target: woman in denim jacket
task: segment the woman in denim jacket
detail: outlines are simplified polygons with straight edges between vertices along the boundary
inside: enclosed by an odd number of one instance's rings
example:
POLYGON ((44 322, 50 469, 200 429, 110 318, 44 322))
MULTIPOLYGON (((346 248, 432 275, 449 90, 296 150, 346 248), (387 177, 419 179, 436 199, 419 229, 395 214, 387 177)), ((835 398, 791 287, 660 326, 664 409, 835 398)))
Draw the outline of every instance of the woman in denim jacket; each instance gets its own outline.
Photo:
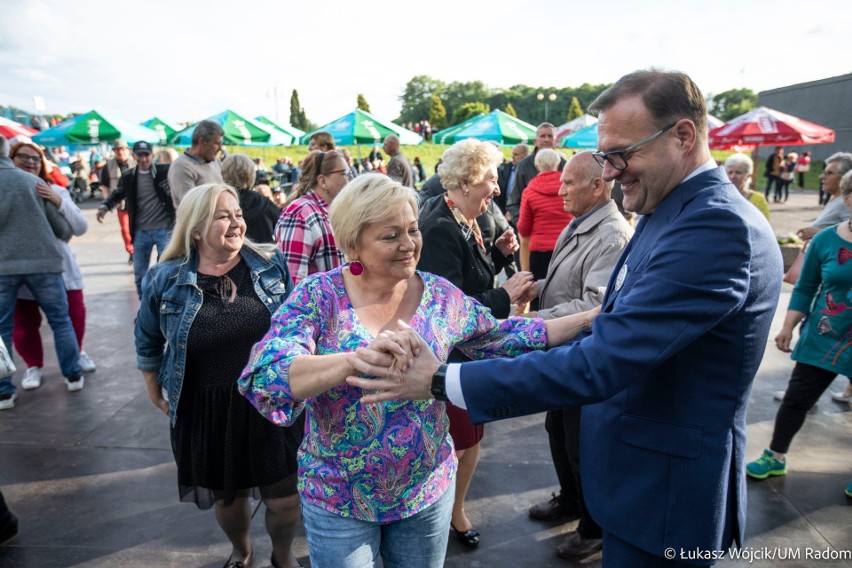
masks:
POLYGON ((143 282, 143 295, 135 330, 138 368, 142 371, 151 401, 170 418, 172 447, 178 468, 178 482, 181 501, 194 503, 203 510, 214 506, 217 520, 234 547, 225 567, 238 568, 252 565, 249 495, 262 498, 266 505, 266 527, 273 544, 272 566, 299 566, 290 549, 294 530, 299 519, 296 453, 302 438, 303 422, 284 429, 265 420, 237 390, 237 381, 253 346, 268 330, 271 317, 290 292, 291 280, 283 255, 271 245, 256 244, 245 238, 246 227, 235 189, 223 184, 208 184, 194 188, 181 201, 172 238, 159 263, 150 269, 143 282))

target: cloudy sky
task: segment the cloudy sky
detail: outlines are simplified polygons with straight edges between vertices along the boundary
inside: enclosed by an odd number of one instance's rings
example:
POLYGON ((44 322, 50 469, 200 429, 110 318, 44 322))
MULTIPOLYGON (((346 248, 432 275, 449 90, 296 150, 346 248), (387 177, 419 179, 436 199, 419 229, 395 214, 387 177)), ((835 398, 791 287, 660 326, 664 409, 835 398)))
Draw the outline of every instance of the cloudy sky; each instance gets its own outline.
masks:
POLYGON ((363 93, 377 116, 390 119, 398 116, 402 89, 411 77, 422 73, 448 82, 479 80, 494 88, 522 84, 560 87, 609 82, 636 68, 656 66, 688 72, 706 94, 744 86, 758 91, 852 72, 847 38, 852 25, 852 12, 840 0, 762 1, 611 0, 607 2, 556 0, 447 0, 376 2, 345 0, 299 1, 277 0, 209 0, 205 2, 98 0, 22 0, 0 3, 0 103, 33 111, 33 96, 44 97, 47 112, 64 113, 95 110, 137 122, 156 115, 168 121, 196 121, 228 108, 252 116, 263 114, 275 119, 277 90, 279 119, 287 123, 291 89, 297 88, 308 118, 320 125, 354 109, 357 93, 363 93))

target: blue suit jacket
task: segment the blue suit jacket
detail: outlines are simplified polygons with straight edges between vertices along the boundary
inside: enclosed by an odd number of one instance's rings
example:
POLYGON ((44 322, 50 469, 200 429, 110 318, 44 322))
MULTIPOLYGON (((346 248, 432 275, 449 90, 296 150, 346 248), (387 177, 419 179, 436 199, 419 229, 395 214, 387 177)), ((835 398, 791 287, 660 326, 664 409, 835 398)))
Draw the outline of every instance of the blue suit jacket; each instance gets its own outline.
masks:
POLYGON ((481 422, 582 404, 581 457, 584 495, 591 514, 605 530, 650 553, 662 556, 666 547, 723 551, 735 540, 741 544, 745 519, 746 490, 744 476, 745 416, 751 385, 761 360, 780 291, 782 272, 780 251, 768 222, 728 181, 721 168, 712 169, 677 186, 651 215, 644 217, 611 276, 602 311, 589 334, 567 345, 510 359, 466 363, 460 372, 463 393, 472 421, 481 422), (623 280, 617 277, 625 265, 623 280))

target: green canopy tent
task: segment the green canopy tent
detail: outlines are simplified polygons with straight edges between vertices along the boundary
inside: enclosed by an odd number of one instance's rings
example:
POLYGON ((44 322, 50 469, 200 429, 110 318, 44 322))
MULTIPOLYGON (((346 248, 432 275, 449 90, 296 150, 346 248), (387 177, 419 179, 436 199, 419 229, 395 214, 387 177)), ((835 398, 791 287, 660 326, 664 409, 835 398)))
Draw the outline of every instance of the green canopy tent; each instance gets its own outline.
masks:
POLYGON ((422 143, 422 138, 416 133, 389 122, 383 121, 364 111, 358 109, 303 135, 300 140, 301 144, 308 144, 311 136, 315 133, 321 131, 329 132, 333 136, 335 144, 344 145, 376 144, 380 142, 387 136, 392 134, 400 137, 400 143, 405 145, 422 143))
POLYGON ((92 111, 64 121, 58 125, 34 135, 31 139, 38 144, 46 146, 73 145, 93 145, 112 142, 118 139, 122 139, 131 144, 141 140, 153 144, 158 144, 160 139, 159 135, 156 131, 134 123, 106 116, 92 109, 92 111))
POLYGON ((168 143, 168 140, 178 131, 176 129, 161 119, 155 116, 155 117, 141 123, 142 126, 152 129, 160 134, 160 139, 159 144, 164 145, 168 143))
POLYGON ((439 131, 432 135, 432 141, 437 144, 451 144, 455 142, 454 134, 459 131, 462 130, 485 115, 484 113, 480 113, 475 116, 468 119, 460 123, 439 131))
POLYGON ((564 137, 559 145, 562 147, 584 149, 597 149, 598 145, 598 129, 599 123, 595 123, 576 131, 564 137))
MULTIPOLYGON (((227 110, 205 119, 215 122, 224 129, 223 144, 231 146, 260 146, 287 145, 287 141, 283 135, 277 135, 271 127, 266 127, 242 116, 231 110, 227 110)), ((178 146, 191 146, 191 140, 196 124, 178 132, 171 138, 171 143, 178 146)))
POLYGON ((294 127, 281 125, 262 115, 255 117, 255 121, 259 124, 270 127, 284 138, 289 140, 286 145, 290 145, 298 143, 299 140, 306 132, 294 127))
POLYGON ((521 143, 527 144, 532 142, 535 137, 535 127, 500 110, 494 110, 487 114, 479 117, 463 128, 451 134, 452 143, 469 138, 496 142, 502 145, 513 145, 521 143))

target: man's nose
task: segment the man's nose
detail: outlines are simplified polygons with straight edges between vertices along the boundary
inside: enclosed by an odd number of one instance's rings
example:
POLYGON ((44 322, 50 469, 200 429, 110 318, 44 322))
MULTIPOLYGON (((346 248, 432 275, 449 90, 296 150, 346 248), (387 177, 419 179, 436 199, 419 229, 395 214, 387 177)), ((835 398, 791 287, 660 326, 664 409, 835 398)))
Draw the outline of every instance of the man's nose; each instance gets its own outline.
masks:
POLYGON ((618 169, 611 165, 607 159, 604 164, 603 169, 603 173, 602 178, 607 182, 617 179, 621 175, 623 171, 618 169))

